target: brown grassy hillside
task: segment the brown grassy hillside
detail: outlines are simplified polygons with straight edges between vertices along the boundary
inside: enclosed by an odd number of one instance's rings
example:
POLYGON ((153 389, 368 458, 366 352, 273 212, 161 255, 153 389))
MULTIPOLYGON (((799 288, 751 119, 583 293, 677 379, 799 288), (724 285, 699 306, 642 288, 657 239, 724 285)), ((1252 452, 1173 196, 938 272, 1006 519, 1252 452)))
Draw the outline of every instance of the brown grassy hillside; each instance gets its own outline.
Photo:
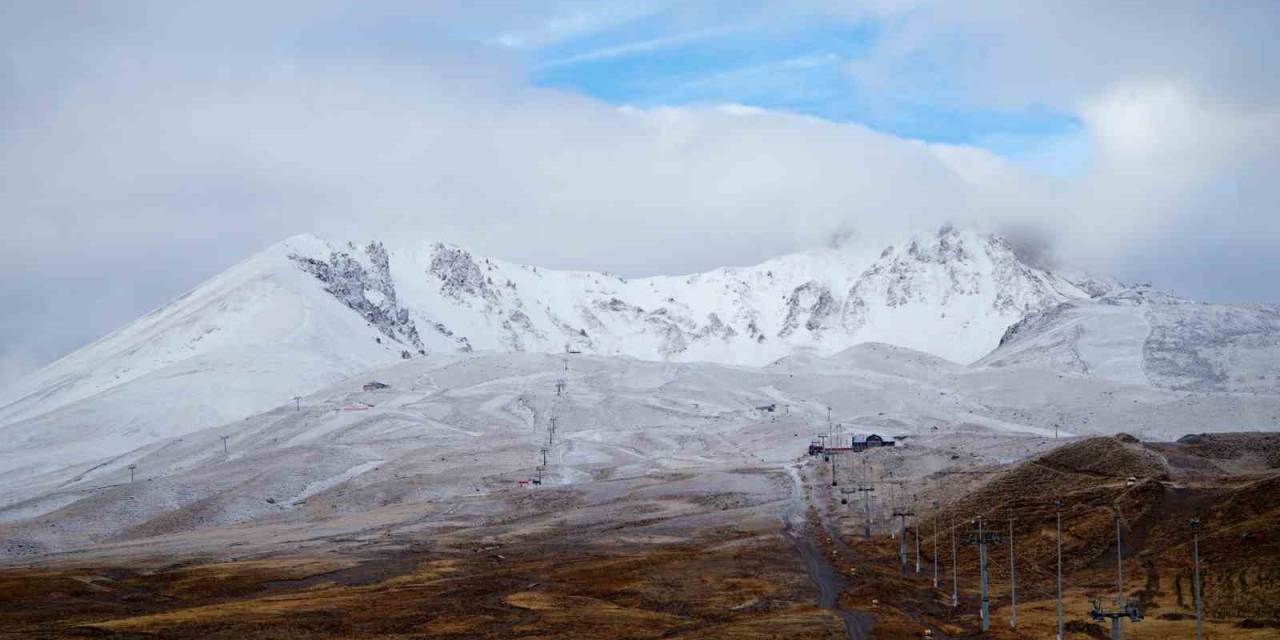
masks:
MULTIPOLYGON (((1190 518, 1199 516, 1203 528, 1200 543, 1205 604, 1208 615, 1227 618, 1280 619, 1280 471, 1273 462, 1280 459, 1280 434, 1206 434, 1187 442, 1147 444, 1125 435, 1078 441, 989 476, 989 480, 961 496, 943 494, 941 522, 961 522, 960 530, 971 530, 973 516, 984 515, 988 527, 1006 533, 1012 515, 1020 584, 1027 599, 1052 595, 1055 567, 1055 500, 1062 500, 1064 570, 1071 584, 1097 596, 1114 597, 1116 581, 1116 518, 1119 513, 1127 597, 1150 607, 1191 611, 1190 575, 1192 562, 1190 518)), ((1007 543, 992 548, 992 579, 999 584, 1009 579, 1007 543)))

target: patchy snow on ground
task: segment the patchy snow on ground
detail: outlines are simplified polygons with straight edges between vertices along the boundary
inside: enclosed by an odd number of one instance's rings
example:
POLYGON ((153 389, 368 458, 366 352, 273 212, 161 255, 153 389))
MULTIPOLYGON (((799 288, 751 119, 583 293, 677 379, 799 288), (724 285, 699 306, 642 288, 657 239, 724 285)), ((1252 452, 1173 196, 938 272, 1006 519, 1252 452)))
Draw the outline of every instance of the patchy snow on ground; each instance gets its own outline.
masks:
POLYGON ((570 351, 668 361, 761 365, 798 354, 831 355, 861 342, 881 341, 924 350, 965 363, 990 351, 1006 328, 1026 315, 1087 294, 1065 279, 1021 263, 1007 243, 995 236, 948 228, 889 247, 843 247, 786 255, 752 267, 718 269, 702 274, 626 279, 600 273, 547 270, 479 256, 459 247, 437 242, 410 243, 388 249, 381 243, 328 242, 307 234, 290 238, 220 274, 180 298, 0 392, 0 433, 14 445, 0 452, 0 472, 40 473, 61 464, 85 462, 252 415, 374 367, 407 359, 481 351, 562 353, 570 351))
POLYGON ((0 537, 22 542, 8 553, 34 553, 232 526, 321 522, 414 505, 430 510, 462 500, 502 495, 537 475, 543 446, 548 449, 543 487, 573 488, 657 473, 779 469, 802 455, 811 439, 831 428, 844 435, 875 433, 908 439, 899 443, 909 451, 930 439, 945 438, 955 455, 1018 457, 1055 435, 1131 432, 1149 439, 1168 439, 1190 432, 1280 429, 1280 396, 1185 392, 1062 374, 1048 369, 964 367, 901 347, 868 343, 825 358, 789 359, 763 368, 697 363, 652 362, 620 357, 518 353, 419 358, 377 369, 261 414, 145 445, 112 457, 47 465, 38 471, 0 476, 0 537), (363 391, 369 379, 390 385, 385 390, 363 391))
MULTIPOLYGON (((1024 264, 1001 238, 948 227, 887 248, 845 247, 784 256, 752 267, 629 280, 599 273, 554 271, 489 259, 441 242, 387 248, 381 243, 331 243, 308 235, 291 238, 204 283, 194 291, 0 393, 0 558, 157 540, 219 540, 249 526, 286 535, 345 535, 379 526, 413 530, 507 517, 520 509, 521 481, 539 477, 551 504, 572 504, 587 492, 605 503, 565 518, 607 518, 627 507, 607 502, 652 479, 699 494, 762 486, 761 478, 796 462, 816 434, 901 436, 898 453, 874 452, 861 460, 882 462, 882 472, 1017 460, 1052 443, 1053 437, 1128 432, 1145 439, 1170 439, 1192 432, 1280 430, 1280 310, 1260 305, 1206 305, 1090 277, 1049 272, 1024 264)), ((646 504, 647 508, 682 514, 680 504, 646 504)))
POLYGON ((1027 366, 1076 373, 1129 384, 1151 384, 1172 389, 1280 394, 1280 308, 1264 305, 1228 305, 1197 303, 1143 287, 1113 291, 1094 299, 1069 301, 1020 321, 1007 332, 998 348, 975 365, 992 367, 1027 366))

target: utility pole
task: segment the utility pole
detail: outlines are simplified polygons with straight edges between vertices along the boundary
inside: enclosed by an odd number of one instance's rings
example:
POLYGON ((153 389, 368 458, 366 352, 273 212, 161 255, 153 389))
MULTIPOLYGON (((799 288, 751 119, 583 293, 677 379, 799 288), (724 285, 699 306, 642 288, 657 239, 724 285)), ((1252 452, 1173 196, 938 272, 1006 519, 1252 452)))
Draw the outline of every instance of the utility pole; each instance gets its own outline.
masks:
POLYGON ((1121 517, 1119 501, 1114 502, 1116 533, 1117 559, 1117 592, 1116 603, 1117 607, 1123 607, 1125 603, 1124 589, 1123 584, 1123 568, 1121 526, 1121 517))
POLYGON ((1111 611, 1105 611, 1101 607, 1099 598, 1093 601, 1093 608, 1090 612, 1091 618, 1096 621, 1111 620, 1111 640, 1123 640, 1123 634, 1122 619, 1127 618, 1136 623, 1144 618, 1137 605, 1125 602, 1123 586, 1122 559, 1122 543, 1120 523, 1121 515, 1118 497, 1114 505, 1116 516, 1117 574, 1118 592, 1116 602, 1116 609, 1111 611))
POLYGON ((548 448, 543 446, 540 450, 542 458, 542 463, 537 470, 538 473, 536 483, 540 487, 544 478, 544 473, 547 466, 547 458, 548 448))
POLYGON ((891 522, 895 515, 901 505, 899 499, 900 482, 892 479, 893 475, 893 471, 888 471, 887 475, 890 479, 885 481, 888 485, 889 494, 885 504, 886 510, 889 514, 889 529, 892 539, 897 539, 898 535, 898 531, 893 528, 891 522))
POLYGON ((989 611, 989 602, 986 540, 985 533, 982 528, 982 519, 980 515, 977 519, 978 528, 980 560, 981 606, 981 625, 984 633, 990 630, 989 611))
POLYGON ((899 533, 900 560, 901 571, 903 575, 907 575, 908 555, 906 533, 906 518, 915 515, 911 512, 907 511, 895 511, 892 517, 898 517, 900 521, 899 533))
POLYGON ((229 452, 228 448, 227 443, 229 436, 227 435, 221 435, 220 437, 224 446, 224 455, 227 455, 229 452))
POLYGON ((983 517, 979 515, 975 517, 974 521, 977 526, 977 533, 971 538, 970 542, 977 545, 979 549, 980 578, 981 592, 981 611, 982 629, 984 633, 990 631, 990 603, 989 590, 988 557, 987 548, 988 544, 999 542, 999 537, 996 532, 984 530, 983 517))
POLYGON ((836 457, 833 451, 833 455, 829 456, 831 463, 831 478, 832 476, 831 485, 832 487, 838 486, 836 464, 836 457))
POLYGON ((128 468, 130 472, 130 483, 134 482, 136 464, 129 464, 128 468))
POLYGON ((1014 521, 1012 504, 1009 508, 1009 535, 1010 567, 1011 613, 1010 624, 1012 629, 1016 629, 1017 625, 1017 604, 1016 571, 1014 539, 1014 521))
POLYGON ((954 516, 951 525, 952 568, 953 577, 952 608, 955 609, 958 605, 958 579, 957 548, 955 532, 954 516))
POLYGON ((1196 640, 1202 640, 1202 608, 1199 565, 1198 539, 1201 528, 1201 523, 1199 517, 1194 517, 1190 519, 1190 525, 1193 535, 1194 572, 1193 577, 1193 585, 1196 613, 1196 640))
POLYGON ((932 557, 933 569, 933 587, 936 591, 939 585, 938 548, 938 514, 939 504, 936 500, 932 502, 933 512, 933 522, 934 526, 933 537, 933 553, 932 557))
MULTIPOLYGON (((915 571, 918 575, 921 570, 920 545, 920 523, 917 517, 915 531, 915 571)), ((912 509, 914 509, 916 504, 916 495, 912 494, 912 509)))
POLYGON ((1057 526, 1056 544, 1057 550, 1057 574, 1056 578, 1057 586, 1057 640, 1063 640, 1064 634, 1063 611, 1062 578, 1061 530, 1061 513, 1062 501, 1056 498, 1054 502, 1055 507, 1057 526))
POLYGON ((915 531, 915 570, 918 575, 921 571, 920 542, 920 533, 921 525, 917 517, 915 531))
POLYGON ((871 514, 870 493, 874 491, 874 487, 863 486, 859 486, 858 491, 863 493, 864 497, 864 537, 869 540, 871 536, 871 514))
MULTIPOLYGON (((833 429, 832 422, 832 409, 830 405, 827 405, 827 413, 828 429, 828 433, 834 435, 832 429, 833 429)), ((836 446, 834 442, 832 446, 836 446)))

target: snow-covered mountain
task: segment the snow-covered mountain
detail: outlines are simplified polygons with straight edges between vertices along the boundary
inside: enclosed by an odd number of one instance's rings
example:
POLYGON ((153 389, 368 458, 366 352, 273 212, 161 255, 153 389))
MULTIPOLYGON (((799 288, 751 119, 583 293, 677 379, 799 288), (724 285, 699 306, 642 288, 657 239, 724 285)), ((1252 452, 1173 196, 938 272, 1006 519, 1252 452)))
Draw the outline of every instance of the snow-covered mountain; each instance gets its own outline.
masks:
POLYGON ((319 251, 323 245, 302 237, 273 247, 220 274, 180 298, 35 373, 0 394, 0 432, 7 444, 0 449, 0 470, 59 467, 115 454, 164 438, 239 419, 399 357, 400 347, 376 342, 381 334, 322 289, 309 275, 289 266, 291 252, 308 247, 319 251))
POLYGON ((289 238, 206 282, 179 299, 51 365, 0 394, 0 429, 13 446, 0 453, 0 469, 72 463, 123 452, 152 441, 243 418, 380 364, 449 353, 481 351, 581 352, 656 360, 762 365, 803 351, 826 356, 863 342, 878 341, 919 350, 965 364, 994 348, 1005 329, 1027 315, 1090 295, 1067 279, 1023 263, 1003 238, 950 227, 888 247, 869 250, 848 247, 791 254, 751 267, 718 269, 702 274, 626 279, 601 273, 548 270, 480 256, 458 247, 432 241, 392 249, 380 242, 334 244, 309 235, 289 238))
POLYGON ((456 246, 428 242, 407 247, 329 242, 308 235, 291 238, 207 281, 185 296, 49 366, 0 395, 0 540, 0 557, 216 525, 276 520, 305 526, 315 518, 400 503, 418 505, 505 484, 528 471, 553 411, 564 418, 563 444, 554 451, 556 483, 708 464, 780 463, 795 456, 825 420, 892 434, 953 434, 962 439, 1132 432, 1162 439, 1200 431, 1275 429, 1280 423, 1280 313, 1264 306, 1204 305, 1100 279, 1051 272, 1028 265, 999 237, 948 228, 881 249, 831 248, 784 256, 753 267, 628 280, 601 273, 553 271, 478 256, 456 246), (392 385, 369 393, 361 386, 374 378, 392 385), (127 483, 132 464, 143 473, 141 482, 127 483))
POLYGON ((403 345, 408 356, 424 352, 481 350, 560 352, 568 350, 645 359, 762 365, 805 348, 827 355, 861 342, 880 341, 925 351, 965 364, 987 354, 1007 327, 1028 314, 1089 294, 1062 277, 1025 265, 1002 238, 949 229, 872 253, 850 249, 827 249, 786 256, 749 268, 728 268, 686 276, 624 279, 602 273, 553 271, 481 257, 454 246, 430 242, 400 250, 389 250, 379 243, 318 248, 313 241, 289 256, 295 265, 314 276, 329 293, 381 331, 385 338, 403 345))
MULTIPOLYGON (((546 483, 563 488, 584 487, 599 479, 614 506, 631 480, 656 474, 785 465, 802 455, 814 433, 826 431, 829 418, 840 433, 879 433, 904 439, 900 451, 922 452, 936 469, 962 454, 967 461, 1008 462, 1053 442, 1053 434, 1109 434, 1121 429, 1147 438, 1171 439, 1190 432, 1280 428, 1280 395, 1201 394, 1063 375, 1050 370, 963 366, 908 349, 870 342, 822 359, 808 352, 764 367, 642 361, 621 357, 520 353, 458 354, 398 362, 326 387, 300 400, 228 424, 162 440, 107 458, 61 468, 0 475, 0 559, 78 548, 99 543, 156 544, 155 538, 202 530, 223 548, 256 536, 229 528, 262 524, 280 541, 406 526, 419 533, 425 514, 453 525, 510 520, 494 517, 494 503, 517 505, 514 481, 534 476, 554 419, 557 429, 547 452, 546 483), (389 385, 367 392, 361 386, 372 377, 389 385), (946 447, 926 444, 931 436, 945 439, 946 447)), ((740 490, 736 484, 696 484, 696 490, 711 493, 740 490)), ((169 538, 160 544, 189 544, 191 538, 169 538)))
POLYGON ((1280 308, 1263 305, 1229 305, 1200 303, 1172 296, 1144 286, 1110 292, 1095 299, 1071 300, 1017 322, 1000 341, 1000 347, 977 363, 991 367, 1028 366, 1095 376, 1112 381, 1194 391, 1280 393, 1280 308))

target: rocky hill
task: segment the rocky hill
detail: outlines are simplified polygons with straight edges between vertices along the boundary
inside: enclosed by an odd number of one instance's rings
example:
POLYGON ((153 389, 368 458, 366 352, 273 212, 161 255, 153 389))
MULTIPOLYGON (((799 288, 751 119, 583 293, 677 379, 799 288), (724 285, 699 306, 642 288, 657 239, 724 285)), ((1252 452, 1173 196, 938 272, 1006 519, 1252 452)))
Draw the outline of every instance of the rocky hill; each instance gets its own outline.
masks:
POLYGON ((390 249, 381 242, 331 243, 309 235, 291 238, 207 281, 189 293, 0 392, 0 428, 15 445, 0 453, 0 469, 55 464, 87 458, 67 448, 83 444, 87 454, 124 451, 163 438, 240 419, 370 368, 407 359, 471 352, 582 352, 663 361, 698 361, 761 365, 801 352, 827 356, 859 343, 878 341, 919 349, 959 362, 973 361, 992 348, 1006 327, 1028 314, 1086 294, 1065 279, 1021 263, 1008 243, 997 237, 949 228, 869 253, 847 247, 784 256, 753 267, 717 269, 708 273, 627 280, 602 273, 554 271, 483 257, 456 246, 428 241, 390 249))
MULTIPOLYGON (((1280 537, 1276 533, 1280 520, 1280 468, 1274 463, 1280 452, 1280 441, 1274 433, 1202 434, 1177 443, 1145 443, 1126 435, 1080 440, 997 472, 971 487, 946 493, 941 517, 944 522, 957 521, 967 531, 974 515, 985 515, 989 527, 1006 535, 1009 518, 1013 518, 1020 581, 1028 599, 1051 596, 1056 561, 1054 500, 1062 502, 1064 572, 1069 585, 1109 599, 1115 591, 1116 522, 1118 510, 1126 576, 1126 596, 1135 601, 1187 612, 1191 607, 1191 517, 1199 517, 1203 530, 1200 543, 1205 604, 1210 617, 1280 619, 1280 537)), ((992 547, 993 579, 1002 584, 1008 577, 1008 551, 1004 545, 992 547)))
POLYGON ((982 359, 978 366, 1051 368, 1056 370, 1135 384, 1150 384, 1179 390, 1257 393, 1280 393, 1280 308, 1266 305, 1228 305, 1200 303, 1165 294, 1145 286, 1113 291, 1093 299, 1074 299, 1031 315, 1009 328, 996 350, 982 359))

